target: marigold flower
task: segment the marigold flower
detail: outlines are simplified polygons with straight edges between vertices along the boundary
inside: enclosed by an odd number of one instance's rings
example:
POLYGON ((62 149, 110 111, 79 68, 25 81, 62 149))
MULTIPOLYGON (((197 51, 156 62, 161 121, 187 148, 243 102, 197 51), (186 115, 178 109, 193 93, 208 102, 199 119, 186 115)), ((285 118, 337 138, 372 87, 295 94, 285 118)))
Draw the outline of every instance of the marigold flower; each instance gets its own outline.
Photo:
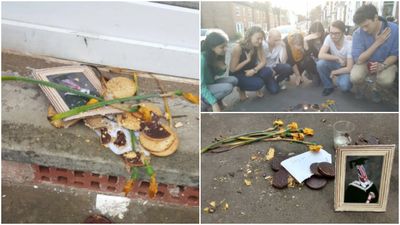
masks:
POLYGON ((280 119, 278 119, 273 122, 273 126, 283 126, 284 124, 284 122, 280 119))
POLYGON ((131 193, 131 191, 133 188, 133 186, 135 181, 133 179, 129 179, 125 184, 123 188, 123 191, 125 194, 126 197, 130 191, 131 193))
POLYGON ((182 94, 184 98, 190 102, 198 105, 199 103, 199 96, 195 95, 191 94, 193 93, 183 92, 183 94, 182 94))
POLYGON ((326 103, 329 105, 334 105, 335 104, 335 100, 331 100, 330 99, 326 100, 326 103))
POLYGON ((304 128, 303 131, 304 134, 308 136, 313 136, 314 134, 314 130, 310 128, 304 128))
POLYGON ((154 172, 153 174, 150 178, 150 183, 149 187, 148 192, 150 198, 154 198, 158 191, 158 185, 156 181, 156 175, 154 172))
POLYGON ((319 152, 320 150, 323 146, 321 145, 310 145, 308 146, 310 151, 312 151, 319 152))
POLYGON ((305 135, 302 133, 291 133, 291 135, 295 141, 296 140, 300 141, 304 140, 305 135))
POLYGON ((288 124, 288 129, 289 127, 291 131, 297 130, 298 128, 298 124, 295 122, 291 122, 293 123, 288 124))

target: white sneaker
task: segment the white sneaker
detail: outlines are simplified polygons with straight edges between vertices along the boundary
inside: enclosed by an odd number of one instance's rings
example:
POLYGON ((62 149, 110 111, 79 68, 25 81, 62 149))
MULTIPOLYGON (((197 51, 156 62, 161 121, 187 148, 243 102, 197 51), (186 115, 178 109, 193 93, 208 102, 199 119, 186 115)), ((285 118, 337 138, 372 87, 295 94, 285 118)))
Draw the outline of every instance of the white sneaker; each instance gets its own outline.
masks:
POLYGON ((284 80, 280 82, 279 85, 281 90, 286 90, 287 89, 286 84, 286 80, 284 80))

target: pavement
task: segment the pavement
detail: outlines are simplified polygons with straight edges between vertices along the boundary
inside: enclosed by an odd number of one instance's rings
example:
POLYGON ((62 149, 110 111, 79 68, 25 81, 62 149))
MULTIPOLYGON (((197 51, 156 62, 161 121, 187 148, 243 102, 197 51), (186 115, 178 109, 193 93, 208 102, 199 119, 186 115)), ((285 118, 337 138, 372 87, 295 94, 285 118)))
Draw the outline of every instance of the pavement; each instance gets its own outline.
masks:
POLYGON ((263 161, 251 160, 251 156, 257 155, 258 151, 263 157, 270 147, 274 147, 277 154, 302 153, 308 150, 304 145, 278 142, 270 143, 262 142, 240 147, 227 152, 219 153, 206 153, 201 155, 201 190, 202 194, 201 203, 202 210, 212 201, 219 202, 223 200, 230 206, 226 211, 219 207, 214 213, 201 212, 201 223, 208 223, 395 223, 399 223, 398 165, 398 114, 344 114, 340 113, 330 114, 250 114, 227 113, 223 114, 202 114, 202 125, 201 145, 204 146, 212 142, 216 138, 222 136, 224 137, 249 131, 260 130, 270 127, 276 118, 280 118, 287 123, 297 121, 300 127, 309 127, 315 129, 315 136, 305 140, 314 141, 324 146, 325 150, 331 154, 334 162, 333 133, 332 125, 335 121, 342 120, 352 121, 357 126, 352 136, 360 134, 378 136, 383 144, 396 144, 394 159, 390 181, 390 187, 388 199, 387 211, 382 213, 362 212, 334 212, 334 183, 332 179, 322 190, 312 190, 305 186, 298 186, 281 190, 273 188, 268 180, 263 178, 273 175, 269 162, 263 161), (252 171, 250 179, 253 183, 249 186, 244 185, 244 172, 249 167, 252 171))
MULTIPOLYGON (((38 86, 28 84, 20 82, 2 82, 2 160, 6 160, 50 166, 72 170, 90 171, 95 173, 120 176, 129 176, 120 157, 112 153, 109 149, 102 147, 95 132, 88 128, 81 122, 67 129, 57 129, 51 126, 47 120, 47 108, 50 103, 38 86)), ((152 157, 152 164, 157 174, 157 179, 162 183, 189 186, 199 186, 198 155, 198 138, 199 122, 198 107, 180 98, 168 99, 172 115, 181 117, 174 119, 174 123, 180 122, 184 125, 176 130, 181 142, 176 153, 168 157, 152 157)), ((58 63, 31 56, 23 56, 2 52, 2 75, 11 75, 30 76, 31 68, 42 68, 66 65, 62 63, 58 63)), ((198 85, 161 81, 166 91, 179 89, 197 94, 198 85)), ((139 74, 139 85, 141 93, 158 92, 156 82, 152 79, 143 78, 139 74)), ((163 108, 162 99, 153 99, 153 102, 163 108)), ((106 76, 113 76, 113 74, 106 74, 106 76)))
POLYGON ((100 193, 80 189, 56 186, 54 185, 31 185, 23 184, 16 185, 5 182, 2 182, 2 223, 82 223, 89 215, 96 214, 103 214, 114 223, 198 223, 198 207, 190 207, 179 205, 174 205, 137 199, 129 199, 129 204, 126 208, 117 206, 113 209, 102 211, 103 208, 96 207, 96 196, 100 193), (114 215, 118 213, 123 216, 114 215))

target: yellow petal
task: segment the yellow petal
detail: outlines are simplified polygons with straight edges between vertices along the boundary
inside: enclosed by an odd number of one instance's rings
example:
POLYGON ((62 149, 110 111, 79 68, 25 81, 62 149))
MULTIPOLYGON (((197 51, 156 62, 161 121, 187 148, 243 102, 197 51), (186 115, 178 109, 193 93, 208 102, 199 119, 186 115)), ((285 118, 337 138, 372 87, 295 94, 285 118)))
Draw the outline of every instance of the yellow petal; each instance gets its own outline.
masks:
POLYGON ((280 119, 278 119, 273 122, 273 126, 283 126, 284 124, 284 122, 280 119))
POLYGON ((205 212, 209 212, 209 207, 207 207, 202 210, 205 212))
POLYGON ((131 192, 133 188, 134 182, 134 180, 130 179, 125 183, 125 184, 123 188, 123 191, 125 194, 126 197, 130 191, 131 192))
POLYGON ((295 181, 292 176, 289 176, 288 179, 288 187, 291 188, 295 187, 295 181))
POLYGON ((148 191, 149 195, 150 198, 154 198, 158 191, 158 185, 156 181, 156 175, 155 173, 151 176, 150 181, 150 183, 148 191))
POLYGON ((244 183, 248 186, 250 186, 252 183, 250 180, 246 179, 244 179, 244 183))
POLYGON ((293 122, 289 124, 288 127, 289 129, 293 131, 298 129, 298 124, 295 122, 293 122))
POLYGON ((93 98, 92 98, 85 104, 87 105, 91 105, 97 103, 98 103, 98 100, 93 98))
POLYGON ((144 106, 141 106, 138 111, 143 115, 143 120, 148 122, 152 120, 151 111, 150 109, 144 106))
POLYGON ((216 202, 214 201, 212 201, 208 204, 212 207, 215 208, 216 206, 216 202))
POLYGON ((326 99, 326 104, 331 105, 335 104, 335 100, 328 99, 327 101, 326 99))
POLYGON ((226 202, 223 206, 223 209, 226 210, 229 208, 228 202, 227 204, 226 202))
POLYGON ((310 151, 312 151, 319 152, 320 150, 323 146, 321 145, 310 145, 308 146, 310 151))
POLYGON ((313 136, 314 134, 314 130, 310 128, 304 128, 303 131, 304 134, 309 136, 313 136))
POLYGON ((300 141, 304 140, 304 134, 302 133, 291 133, 291 137, 292 136, 294 140, 299 140, 300 141))
POLYGON ((198 105, 199 103, 199 96, 195 95, 194 95, 191 93, 185 92, 182 94, 184 98, 190 102, 198 105))
POLYGON ((267 161, 272 160, 270 159, 274 158, 275 149, 273 148, 269 148, 268 152, 265 158, 266 158, 267 161))

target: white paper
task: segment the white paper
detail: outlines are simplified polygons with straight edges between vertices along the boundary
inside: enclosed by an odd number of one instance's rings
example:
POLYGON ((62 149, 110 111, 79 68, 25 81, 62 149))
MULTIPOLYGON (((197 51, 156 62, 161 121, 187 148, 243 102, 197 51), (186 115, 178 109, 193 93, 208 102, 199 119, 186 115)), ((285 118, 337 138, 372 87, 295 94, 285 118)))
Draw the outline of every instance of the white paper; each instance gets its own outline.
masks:
POLYGON ((118 218, 123 219, 124 215, 128 210, 128 207, 130 203, 130 199, 125 197, 116 196, 112 196, 100 194, 99 193, 96 197, 96 209, 100 211, 103 215, 107 215, 113 217, 118 216, 118 218))
POLYGON ((313 174, 310 169, 311 164, 318 162, 327 162, 331 163, 332 161, 331 156, 332 155, 327 152, 322 149, 318 152, 309 151, 296 156, 290 158, 281 162, 281 165, 300 183, 301 183, 306 179, 312 176, 313 174))

